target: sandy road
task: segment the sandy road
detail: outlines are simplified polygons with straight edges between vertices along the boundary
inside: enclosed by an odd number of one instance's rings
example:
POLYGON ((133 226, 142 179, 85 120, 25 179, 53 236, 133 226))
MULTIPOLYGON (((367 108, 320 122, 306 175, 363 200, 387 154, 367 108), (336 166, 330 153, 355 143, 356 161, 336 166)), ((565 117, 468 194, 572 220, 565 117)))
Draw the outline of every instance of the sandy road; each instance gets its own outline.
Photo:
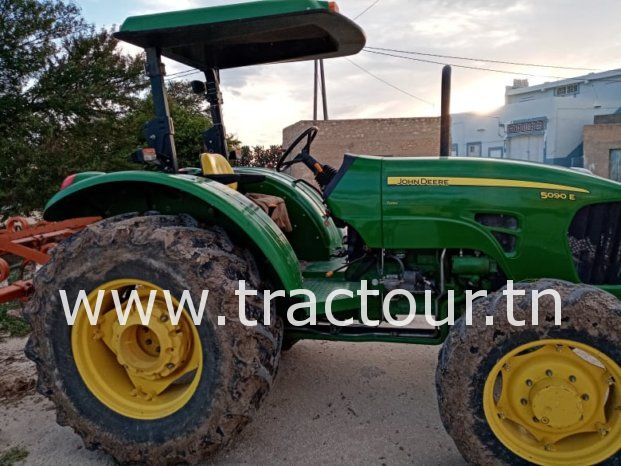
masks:
MULTIPOLYGON (((379 344, 352 344, 321 342, 301 342, 284 355, 276 385, 254 421, 243 433, 234 446, 212 458, 210 464, 373 464, 460 465, 464 462, 440 423, 435 396, 434 375, 438 349, 433 347, 379 344)), ((30 391, 26 397, 0 401, 0 452, 12 446, 22 446, 30 453, 24 465, 114 465, 113 460, 103 453, 85 451, 79 437, 70 429, 56 426, 53 408, 48 401, 30 391)), ((0 355, 17 354, 24 341, 12 339, 0 344, 0 355)), ((20 371, 32 370, 14 359, 12 363, 0 362, 1 366, 20 364, 20 371)), ((8 382, 0 377, 0 384, 8 382)))

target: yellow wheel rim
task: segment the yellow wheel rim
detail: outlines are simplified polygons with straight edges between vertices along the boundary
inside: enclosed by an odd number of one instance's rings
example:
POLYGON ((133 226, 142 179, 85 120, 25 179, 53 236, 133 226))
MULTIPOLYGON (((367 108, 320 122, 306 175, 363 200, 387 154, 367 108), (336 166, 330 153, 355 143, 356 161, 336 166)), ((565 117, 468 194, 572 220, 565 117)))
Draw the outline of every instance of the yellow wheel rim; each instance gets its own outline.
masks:
MULTIPOLYGON (((199 384, 203 364, 202 347, 196 327, 184 308, 176 325, 171 320, 163 290, 153 284, 135 279, 123 279, 106 283, 90 293, 87 298, 91 310, 95 310, 99 292, 104 292, 101 300, 100 313, 95 326, 91 324, 83 304, 78 311, 71 333, 72 352, 79 374, 89 390, 100 402, 117 413, 130 418, 145 420, 159 419, 171 415, 183 407, 193 396, 199 384), (153 291, 154 295, 151 317, 147 325, 143 325, 136 305, 132 306, 125 325, 119 324, 112 291, 117 291, 122 312, 127 308, 129 295, 134 289, 145 312, 153 291)), ((175 313, 180 303, 172 296, 175 313)))
POLYGON ((616 454, 621 446, 621 368, 615 361, 597 349, 581 343, 565 340, 540 340, 523 345, 502 357, 491 371, 484 386, 483 405, 486 419, 496 437, 509 449, 517 455, 531 462, 542 465, 578 465, 597 464, 616 454))

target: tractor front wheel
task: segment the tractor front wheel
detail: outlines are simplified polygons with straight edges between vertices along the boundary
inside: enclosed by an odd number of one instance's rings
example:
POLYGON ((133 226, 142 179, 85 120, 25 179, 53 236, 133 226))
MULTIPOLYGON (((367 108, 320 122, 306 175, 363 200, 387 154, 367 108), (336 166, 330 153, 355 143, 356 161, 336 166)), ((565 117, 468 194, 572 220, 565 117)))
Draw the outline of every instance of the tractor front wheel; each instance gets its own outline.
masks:
POLYGON ((615 297, 594 287, 551 280, 517 285, 526 292, 526 296, 514 297, 515 319, 527 321, 525 326, 513 326, 508 322, 506 297, 500 291, 474 304, 472 325, 467 325, 463 317, 452 329, 440 353, 436 377, 440 414, 445 427, 465 459, 475 465, 510 464, 569 465, 621 464, 621 306, 615 297), (554 317, 554 300, 552 296, 541 297, 539 304, 539 325, 532 325, 532 291, 551 290, 560 293, 562 321, 557 327, 554 317), (493 325, 486 325, 486 317, 493 317, 493 325))
POLYGON ((33 328, 26 354, 37 363, 38 390, 56 404, 58 424, 71 426, 83 439, 88 449, 101 448, 123 463, 172 464, 197 462, 227 443, 248 423, 272 384, 278 366, 282 337, 282 322, 272 310, 271 325, 263 325, 263 306, 258 297, 246 297, 247 316, 259 321, 256 327, 243 326, 238 319, 238 297, 234 293, 239 280, 246 280, 248 288, 264 290, 256 265, 248 251, 235 245, 221 228, 202 229, 188 216, 149 216, 105 220, 89 227, 54 249, 52 260, 35 276, 35 293, 26 312, 33 328), (139 317, 135 303, 125 325, 118 322, 115 306, 119 303, 124 311, 134 294, 145 310, 153 293, 152 314, 147 325, 139 317), (85 291, 86 301, 78 308, 73 325, 67 323, 60 291, 65 290, 71 311, 81 289, 85 291), (187 289, 198 313, 202 290, 209 290, 204 316, 197 325, 184 298, 187 289), (86 307, 96 308, 99 299, 100 315, 93 324, 88 318, 86 307), (178 321, 171 321, 169 303, 181 310, 178 321))

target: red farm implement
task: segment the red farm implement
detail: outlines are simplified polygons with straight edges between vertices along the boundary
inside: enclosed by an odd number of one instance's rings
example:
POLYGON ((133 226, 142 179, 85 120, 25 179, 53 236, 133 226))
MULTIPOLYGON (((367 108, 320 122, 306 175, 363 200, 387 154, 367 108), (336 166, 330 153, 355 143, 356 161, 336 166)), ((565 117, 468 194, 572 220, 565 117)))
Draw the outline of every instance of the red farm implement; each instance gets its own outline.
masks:
POLYGON ((33 224, 27 219, 23 217, 12 217, 7 220, 4 229, 0 229, 0 283, 7 282, 5 286, 0 286, 0 303, 16 300, 26 301, 33 290, 32 280, 24 280, 24 270, 29 264, 43 265, 50 259, 49 251, 61 241, 100 219, 99 217, 76 218, 59 222, 38 222, 33 224), (11 271, 18 271, 18 278, 10 283, 11 271))

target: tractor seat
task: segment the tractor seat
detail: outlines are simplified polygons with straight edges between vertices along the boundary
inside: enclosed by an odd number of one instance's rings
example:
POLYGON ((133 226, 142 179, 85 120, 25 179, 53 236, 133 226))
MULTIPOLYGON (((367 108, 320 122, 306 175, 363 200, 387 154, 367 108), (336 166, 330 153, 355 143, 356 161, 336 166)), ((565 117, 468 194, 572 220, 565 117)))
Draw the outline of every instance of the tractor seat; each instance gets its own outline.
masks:
MULTIPOLYGON (((212 153, 203 153, 200 157, 202 172, 204 176, 213 175, 234 175, 234 171, 228 160, 220 154, 212 153)), ((239 187, 237 182, 228 184, 229 187, 235 190, 239 187)))
MULTIPOLYGON (((267 214, 278 226, 283 232, 288 233, 292 232, 292 227, 287 210, 285 200, 279 197, 258 193, 246 193, 246 197, 252 201, 267 214)), ((200 158, 203 176, 209 177, 215 180, 219 178, 224 179, 235 179, 236 175, 228 160, 220 154, 212 153, 203 153, 200 158)), ((235 190, 238 190, 238 182, 234 182, 226 185, 235 190)), ((263 177, 254 175, 257 178, 265 178, 263 177)), ((264 181, 256 179, 254 181, 264 181)), ((253 175, 245 175, 252 177, 253 175)))

